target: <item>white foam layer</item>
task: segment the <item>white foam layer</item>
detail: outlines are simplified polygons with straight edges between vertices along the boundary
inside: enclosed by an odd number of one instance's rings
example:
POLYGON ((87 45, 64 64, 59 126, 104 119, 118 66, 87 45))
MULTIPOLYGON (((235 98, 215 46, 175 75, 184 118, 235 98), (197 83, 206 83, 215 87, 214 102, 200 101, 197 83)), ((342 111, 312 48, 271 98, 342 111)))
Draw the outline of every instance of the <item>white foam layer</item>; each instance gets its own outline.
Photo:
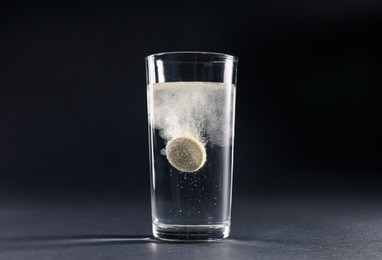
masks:
POLYGON ((153 123, 155 127, 160 130, 161 137, 168 141, 181 136, 192 136, 204 143, 211 142, 216 145, 225 146, 232 133, 232 108, 235 91, 235 86, 221 83, 199 82, 170 82, 168 83, 157 83, 149 87, 149 98, 154 101, 153 106, 153 123))

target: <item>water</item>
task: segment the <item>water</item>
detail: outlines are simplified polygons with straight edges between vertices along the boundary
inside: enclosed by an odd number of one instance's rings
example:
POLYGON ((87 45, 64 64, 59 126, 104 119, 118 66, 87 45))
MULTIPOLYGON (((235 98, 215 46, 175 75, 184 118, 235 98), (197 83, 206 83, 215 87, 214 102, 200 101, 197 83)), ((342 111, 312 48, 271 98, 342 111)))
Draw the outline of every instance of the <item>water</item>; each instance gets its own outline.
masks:
POLYGON ((230 223, 232 175, 233 142, 235 86, 217 83, 179 82, 175 83, 161 83, 148 86, 150 136, 152 199, 153 223, 154 235, 163 239, 185 239, 193 240, 222 238, 228 236, 230 223), (205 164, 195 172, 183 172, 171 165, 166 155, 166 144, 174 139, 183 136, 192 136, 203 144, 206 154, 205 164))

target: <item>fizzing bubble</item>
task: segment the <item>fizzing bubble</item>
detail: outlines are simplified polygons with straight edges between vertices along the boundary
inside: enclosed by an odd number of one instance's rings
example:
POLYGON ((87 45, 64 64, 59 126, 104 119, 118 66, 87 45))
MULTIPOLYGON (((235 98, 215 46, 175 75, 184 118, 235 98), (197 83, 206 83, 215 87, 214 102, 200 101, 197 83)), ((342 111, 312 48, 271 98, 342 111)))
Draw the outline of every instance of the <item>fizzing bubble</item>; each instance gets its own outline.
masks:
POLYGON ((168 160, 173 167, 180 171, 185 172, 195 172, 199 170, 205 164, 206 160, 206 151, 204 145, 200 141, 195 138, 191 136, 181 136, 173 139, 167 143, 166 150, 166 155, 168 160))
POLYGON ((167 82, 165 83, 157 83, 153 85, 151 96, 154 102, 153 113, 153 121, 154 127, 160 131, 160 135, 167 143, 178 136, 191 136, 204 141, 208 133, 208 142, 215 145, 224 146, 231 134, 231 129, 223 126, 229 122, 229 114, 225 113, 226 92, 232 90, 233 85, 227 85, 222 83, 204 82, 167 82))
POLYGON ((231 123, 231 114, 226 111, 232 111, 227 105, 232 103, 229 98, 234 99, 235 91, 235 86, 223 83, 209 82, 166 82, 164 83, 156 83, 152 86, 148 88, 148 98, 153 100, 152 114, 149 118, 150 122, 156 129, 166 145, 166 149, 162 149, 160 153, 166 156, 168 161, 173 167, 181 172, 197 172, 206 162, 206 143, 210 147, 223 147, 228 145, 233 134, 231 123))

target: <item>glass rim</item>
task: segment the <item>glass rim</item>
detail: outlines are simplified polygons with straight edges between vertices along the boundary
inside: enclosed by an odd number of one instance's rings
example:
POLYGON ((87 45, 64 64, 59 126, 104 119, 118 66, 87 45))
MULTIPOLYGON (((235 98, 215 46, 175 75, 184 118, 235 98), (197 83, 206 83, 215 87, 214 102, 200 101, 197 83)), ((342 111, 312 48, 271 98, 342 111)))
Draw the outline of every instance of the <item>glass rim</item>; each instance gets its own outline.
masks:
POLYGON ((145 60, 149 60, 166 55, 186 54, 206 55, 209 55, 218 57, 224 59, 232 60, 233 61, 238 62, 238 57, 233 55, 222 53, 217 52, 199 51, 173 51, 169 52, 162 52, 156 53, 146 56, 145 60))

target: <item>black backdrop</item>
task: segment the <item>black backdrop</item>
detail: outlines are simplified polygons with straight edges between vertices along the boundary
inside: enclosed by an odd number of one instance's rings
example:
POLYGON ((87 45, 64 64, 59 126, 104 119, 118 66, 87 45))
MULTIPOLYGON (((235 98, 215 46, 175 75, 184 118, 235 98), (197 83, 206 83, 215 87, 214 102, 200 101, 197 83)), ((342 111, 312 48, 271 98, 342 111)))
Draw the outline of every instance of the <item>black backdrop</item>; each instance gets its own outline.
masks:
POLYGON ((381 170, 381 114, 382 2, 369 0, 357 1, 300 1, 254 1, 185 1, 168 2, 152 1, 91 3, 82 1, 74 3, 19 1, 1 2, 0 14, 0 194, 32 194, 50 190, 64 195, 103 191, 149 196, 149 176, 144 56, 157 52, 183 50, 199 50, 229 53, 239 57, 234 186, 234 193, 255 196, 303 192, 366 194, 378 192, 381 170))

